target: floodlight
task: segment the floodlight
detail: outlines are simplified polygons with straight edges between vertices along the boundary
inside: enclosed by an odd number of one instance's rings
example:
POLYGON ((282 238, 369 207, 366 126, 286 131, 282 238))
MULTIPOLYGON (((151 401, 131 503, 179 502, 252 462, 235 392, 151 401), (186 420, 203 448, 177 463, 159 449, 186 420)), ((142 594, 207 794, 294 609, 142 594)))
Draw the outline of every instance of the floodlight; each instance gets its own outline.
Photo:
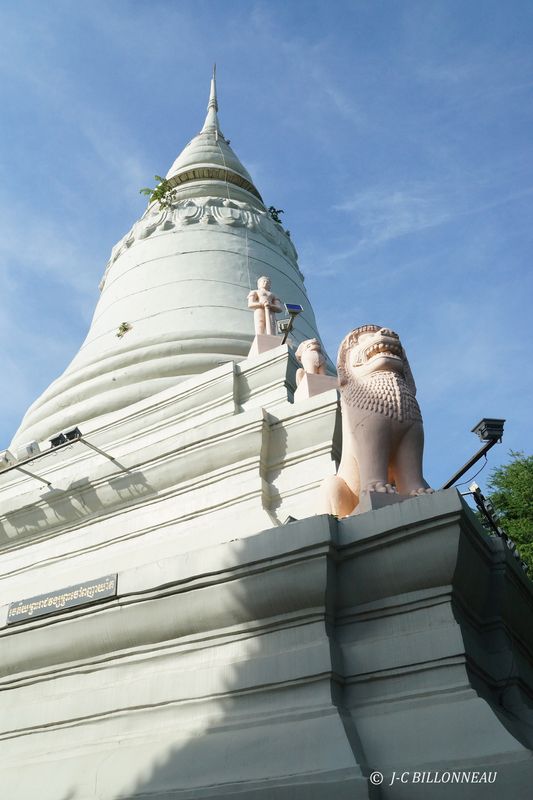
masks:
POLYGON ((303 308, 302 306, 298 304, 287 303, 286 302, 285 307, 287 311, 290 315, 295 316, 303 312, 303 308))
POLYGON ((481 458, 498 442, 501 442, 503 434, 504 419, 483 418, 472 430, 485 443, 482 448, 441 487, 443 489, 448 489, 455 483, 481 458))
POLYGON ((80 438, 81 438, 82 434, 79 428, 77 427, 76 427, 64 433, 64 435, 67 441, 74 441, 80 438))
POLYGON ((501 419, 483 418, 472 430, 472 432, 478 435, 481 441, 490 441, 494 440, 501 441, 502 437, 505 420, 501 419))
POLYGON ((55 448, 67 442, 67 440, 66 436, 62 433, 58 433, 49 440, 50 442, 50 446, 51 448, 55 448))
POLYGON ((290 319, 285 319, 277 321, 277 327, 278 333, 284 333, 289 330, 290 323, 290 319))

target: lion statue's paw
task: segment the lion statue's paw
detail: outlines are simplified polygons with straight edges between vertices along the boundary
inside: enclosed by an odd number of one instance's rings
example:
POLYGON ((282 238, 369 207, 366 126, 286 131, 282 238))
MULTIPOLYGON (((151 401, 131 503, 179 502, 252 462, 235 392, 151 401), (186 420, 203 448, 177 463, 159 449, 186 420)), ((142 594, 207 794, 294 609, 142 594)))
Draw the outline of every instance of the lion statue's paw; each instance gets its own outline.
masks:
POLYGON ((429 487, 420 487, 420 488, 413 490, 410 492, 410 496, 417 496, 422 495, 427 493, 428 494, 434 493, 435 490, 429 487))
POLYGON ((365 488, 365 492, 376 492, 393 494, 398 493, 396 489, 392 484, 388 483, 378 482, 368 484, 365 488))

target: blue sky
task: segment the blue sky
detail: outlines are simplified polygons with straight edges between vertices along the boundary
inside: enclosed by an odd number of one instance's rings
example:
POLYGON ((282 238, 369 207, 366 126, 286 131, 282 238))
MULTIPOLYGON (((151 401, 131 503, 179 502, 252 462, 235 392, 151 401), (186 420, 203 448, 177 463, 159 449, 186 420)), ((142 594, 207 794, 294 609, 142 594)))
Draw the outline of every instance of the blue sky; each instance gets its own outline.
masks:
POLYGON ((334 359, 340 339, 353 327, 371 321, 399 331, 410 358, 426 428, 426 478, 437 487, 478 448, 470 429, 483 415, 507 418, 504 443, 491 450, 490 467, 506 461, 509 448, 532 453, 530 323, 532 317, 533 191, 533 47, 533 5, 529 2, 380 0, 321 2, 205 2, 110 0, 84 3, 20 0, 0 5, 0 213, 0 363, 4 377, 0 401, 0 449, 7 446, 29 404, 64 370, 85 336, 98 295, 98 285, 111 249, 146 207, 139 190, 165 171, 203 122, 212 61, 217 61, 221 127, 267 202, 285 210, 284 225, 291 230, 323 340, 334 359))

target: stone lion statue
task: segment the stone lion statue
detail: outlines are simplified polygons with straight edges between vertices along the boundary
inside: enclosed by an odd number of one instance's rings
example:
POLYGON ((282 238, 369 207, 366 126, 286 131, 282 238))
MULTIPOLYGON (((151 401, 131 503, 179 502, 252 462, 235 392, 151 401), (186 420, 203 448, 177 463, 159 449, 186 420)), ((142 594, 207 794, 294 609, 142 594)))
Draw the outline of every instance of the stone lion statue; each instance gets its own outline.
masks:
POLYGON ((322 485, 320 511, 346 517, 355 510, 363 492, 397 493, 401 495, 415 495, 432 492, 422 474, 423 442, 424 438, 422 420, 418 404, 415 398, 416 388, 408 361, 397 334, 388 328, 372 325, 364 325, 353 330, 345 337, 339 349, 337 365, 341 395, 342 429, 342 455, 337 475, 327 478, 322 485))
POLYGON ((303 379, 306 372, 310 374, 326 374, 326 360, 321 348, 321 345, 318 339, 314 338, 302 341, 294 354, 303 366, 296 371, 296 383, 298 386, 303 379))

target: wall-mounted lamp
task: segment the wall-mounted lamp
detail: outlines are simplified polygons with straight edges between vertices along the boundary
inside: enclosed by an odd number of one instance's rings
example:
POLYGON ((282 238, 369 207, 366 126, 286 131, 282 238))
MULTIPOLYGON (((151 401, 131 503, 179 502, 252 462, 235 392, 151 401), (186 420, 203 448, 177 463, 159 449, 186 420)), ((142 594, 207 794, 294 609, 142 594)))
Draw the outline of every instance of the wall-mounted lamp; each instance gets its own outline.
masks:
POLYGON ((285 344, 289 334, 292 330, 295 318, 301 313, 303 312, 303 307, 298 304, 286 303, 285 308, 289 316, 289 320, 284 320, 280 322, 280 329, 285 333, 281 344, 285 344), (283 324, 283 328, 281 327, 283 324))
POLYGON ((75 441, 81 438, 82 434, 79 428, 77 427, 76 427, 64 433, 64 436, 67 441, 75 441))
POLYGON ((111 461, 126 473, 130 470, 119 462, 111 455, 85 439, 79 428, 76 427, 65 432, 59 432, 50 439, 50 449, 41 452, 37 442, 31 442, 23 446, 17 457, 8 450, 0 451, 0 472, 4 473, 13 470, 17 470, 49 487, 53 486, 49 481, 26 468, 26 464, 30 464, 49 454, 51 450, 61 449, 73 444, 77 441, 111 461))
POLYGON ((67 442, 66 436, 62 433, 58 433, 49 440, 50 442, 50 446, 51 448, 55 448, 67 442))
POLYGON ((477 434, 482 442, 487 443, 440 488, 444 489, 450 488, 455 483, 481 458, 498 442, 501 442, 505 420, 501 419, 488 418, 484 418, 472 428, 472 432, 477 434))
POLYGON ((472 430, 472 432, 477 434, 481 441, 501 441, 502 439, 505 420, 501 419, 483 418, 472 430))

